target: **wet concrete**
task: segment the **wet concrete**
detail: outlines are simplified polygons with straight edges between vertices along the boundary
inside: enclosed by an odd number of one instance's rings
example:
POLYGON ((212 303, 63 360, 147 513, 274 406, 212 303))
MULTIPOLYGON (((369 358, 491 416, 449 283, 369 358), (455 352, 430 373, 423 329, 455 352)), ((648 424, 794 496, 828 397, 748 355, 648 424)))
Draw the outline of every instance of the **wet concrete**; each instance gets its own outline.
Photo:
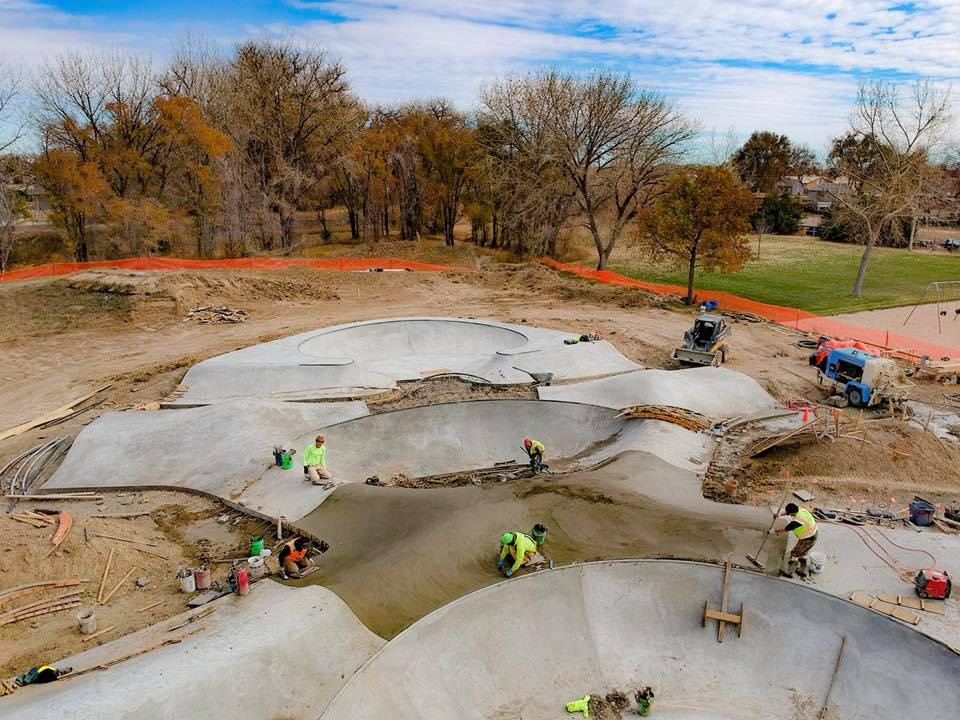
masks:
POLYGON ((564 702, 589 694, 602 696, 617 689, 632 696, 638 687, 653 686, 656 695, 651 716, 681 720, 786 718, 790 720, 953 717, 960 702, 960 658, 945 646, 887 618, 843 600, 756 573, 735 571, 730 578, 728 610, 745 615, 741 637, 728 625, 723 643, 717 642, 717 621, 702 622, 705 601, 717 609, 722 597, 723 569, 717 566, 671 561, 600 562, 549 570, 484 589, 448 605, 396 637, 355 674, 320 716, 326 720, 476 719, 565 718, 564 702))
MULTIPOLYGON (((548 476, 484 486, 429 489, 386 488, 354 484, 344 486, 299 523, 333 545, 309 581, 333 589, 371 630, 387 639, 428 612, 471 591, 502 580, 496 568, 499 535, 506 530, 528 531, 538 521, 549 528, 544 554, 558 565, 601 559, 636 557, 672 557, 720 561, 732 554, 736 563, 746 565, 745 553, 755 553, 769 524, 769 510, 714 504, 698 496, 699 479, 695 473, 681 470, 647 453, 632 452, 601 468, 569 475, 548 476)), ((774 569, 785 546, 780 538, 771 539, 765 547, 764 562, 774 569)))

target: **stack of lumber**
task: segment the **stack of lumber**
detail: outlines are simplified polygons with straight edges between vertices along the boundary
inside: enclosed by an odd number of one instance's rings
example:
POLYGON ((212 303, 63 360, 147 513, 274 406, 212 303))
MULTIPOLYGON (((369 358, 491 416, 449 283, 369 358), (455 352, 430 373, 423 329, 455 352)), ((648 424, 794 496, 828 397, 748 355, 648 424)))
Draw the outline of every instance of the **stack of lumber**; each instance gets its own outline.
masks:
POLYGON ((712 425, 711 421, 703 415, 681 408, 670 406, 639 405, 624 408, 616 417, 624 419, 648 419, 659 420, 678 425, 695 432, 709 429, 712 425))
POLYGON ((32 525, 37 528, 40 528, 57 523, 57 517, 31 511, 21 511, 10 515, 12 519, 28 524, 32 525))
POLYGON ((0 626, 27 619, 37 616, 69 609, 80 606, 82 590, 78 588, 82 581, 78 579, 70 579, 58 581, 40 581, 15 587, 0 593, 0 606, 17 598, 44 591, 67 587, 75 588, 63 594, 45 600, 33 601, 15 608, 0 612, 0 626))

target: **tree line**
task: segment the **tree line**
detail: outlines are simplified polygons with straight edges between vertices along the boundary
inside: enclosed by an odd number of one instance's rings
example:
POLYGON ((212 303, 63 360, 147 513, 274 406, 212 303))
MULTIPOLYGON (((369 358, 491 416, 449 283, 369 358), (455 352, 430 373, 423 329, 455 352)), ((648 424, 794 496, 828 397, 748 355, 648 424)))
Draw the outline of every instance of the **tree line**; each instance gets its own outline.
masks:
MULTIPOLYGON (((794 231, 800 209, 777 188, 782 177, 824 170, 847 177, 851 191, 835 203, 867 244, 864 265, 883 228, 905 213, 918 212, 933 194, 931 147, 945 120, 946 102, 926 85, 919 116, 902 103, 891 85, 864 85, 848 132, 835 141, 824 169, 810 150, 774 133, 756 132, 741 148, 714 163, 697 162, 692 154, 698 126, 668 97, 640 86, 628 75, 603 70, 580 76, 555 70, 494 80, 480 90, 477 111, 466 114, 440 98, 388 107, 368 105, 351 90, 344 67, 321 50, 282 42, 248 41, 224 53, 201 41, 181 41, 164 67, 133 53, 67 53, 49 61, 29 79, 0 68, 0 124, 17 97, 30 97, 30 120, 38 146, 29 156, 11 153, 24 128, 0 140, 0 188, 24 178, 43 190, 53 223, 62 231, 76 260, 90 259, 95 234, 116 254, 170 253, 233 257, 264 252, 294 253, 301 247, 303 214, 314 215, 329 240, 328 212, 343 207, 352 239, 373 244, 390 237, 412 242, 429 233, 452 245, 456 226, 468 223, 472 243, 521 255, 557 255, 560 233, 577 228, 593 241, 598 269, 604 269, 624 236, 640 238, 654 255, 664 255, 689 269, 691 280, 696 266, 736 269, 750 256, 741 235, 745 230, 794 231)), ((0 203, 0 269, 10 252, 14 223, 27 212, 21 199, 4 189, 0 203)))

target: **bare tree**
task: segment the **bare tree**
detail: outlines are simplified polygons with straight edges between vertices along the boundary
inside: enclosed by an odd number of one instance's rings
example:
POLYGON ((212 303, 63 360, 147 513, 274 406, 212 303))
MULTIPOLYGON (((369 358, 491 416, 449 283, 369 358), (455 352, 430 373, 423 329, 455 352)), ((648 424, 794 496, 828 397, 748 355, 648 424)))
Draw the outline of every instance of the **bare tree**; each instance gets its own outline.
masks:
POLYGON ((14 243, 16 221, 25 216, 26 209, 24 200, 14 186, 14 181, 21 168, 17 158, 5 155, 23 136, 25 125, 18 115, 22 84, 22 73, 15 67, 5 62, 0 57, 0 273, 5 271, 14 243))
POLYGON ((696 130, 671 101, 656 92, 639 88, 628 75, 600 72, 587 79, 554 73, 544 76, 538 84, 544 98, 561 167, 572 182, 583 225, 590 231, 598 254, 598 269, 605 269, 615 245, 625 228, 636 216, 638 208, 649 206, 659 190, 666 171, 681 158, 696 130))
POLYGON ((474 174, 487 188, 492 227, 491 247, 514 248, 518 255, 555 255, 557 235, 573 214, 575 191, 553 147, 555 141, 549 116, 537 90, 535 77, 512 77, 489 85, 481 92, 485 108, 479 119, 477 139, 483 153, 474 174))
POLYGON ((316 183, 332 171, 335 160, 351 140, 359 105, 350 94, 343 67, 320 50, 297 48, 289 43, 246 42, 237 48, 228 70, 229 102, 228 134, 242 153, 271 209, 279 221, 283 248, 289 250, 293 244, 295 213, 302 199, 310 193, 316 183))
POLYGON ((909 213, 921 203, 931 170, 929 159, 942 141, 942 134, 948 122, 948 93, 940 92, 929 82, 917 82, 906 97, 893 83, 873 82, 860 84, 856 107, 852 115, 848 133, 834 142, 829 158, 833 172, 848 179, 849 191, 833 193, 833 200, 844 216, 858 224, 865 236, 866 244, 852 291, 853 296, 861 297, 864 278, 871 253, 885 227, 894 219, 909 213))

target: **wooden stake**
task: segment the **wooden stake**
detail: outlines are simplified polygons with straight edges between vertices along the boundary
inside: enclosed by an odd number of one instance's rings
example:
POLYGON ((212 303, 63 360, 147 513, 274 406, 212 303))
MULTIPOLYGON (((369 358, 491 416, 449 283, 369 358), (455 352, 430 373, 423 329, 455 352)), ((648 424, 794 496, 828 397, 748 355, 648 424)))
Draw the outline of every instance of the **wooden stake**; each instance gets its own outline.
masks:
POLYGON ((278 514, 277 523, 277 539, 278 541, 282 539, 282 515, 278 514))
POLYGON ((142 608, 138 609, 137 612, 140 613, 144 612, 160 605, 161 605, 163 601, 161 601, 163 600, 152 603, 152 604, 142 608))
POLYGON ((134 548, 134 549, 145 554, 150 556, 155 557, 166 560, 169 560, 169 557, 161 554, 152 552, 148 550, 138 547, 134 548))
POLYGON ((157 543, 150 542, 110 535, 99 533, 94 533, 94 536, 109 539, 137 544, 142 544, 151 547, 158 547, 157 543))
POLYGON ((138 569, 134 565, 127 573, 117 584, 111 592, 102 600, 101 604, 105 605, 111 598, 120 588, 125 581, 138 569))
POLYGON ((83 642, 89 641, 116 629, 116 626, 111 626, 87 636, 84 636, 81 638, 83 642))
POLYGON ((114 554, 114 549, 111 547, 108 558, 99 587, 97 597, 97 603, 102 602, 102 598, 106 580, 109 572, 114 554))

